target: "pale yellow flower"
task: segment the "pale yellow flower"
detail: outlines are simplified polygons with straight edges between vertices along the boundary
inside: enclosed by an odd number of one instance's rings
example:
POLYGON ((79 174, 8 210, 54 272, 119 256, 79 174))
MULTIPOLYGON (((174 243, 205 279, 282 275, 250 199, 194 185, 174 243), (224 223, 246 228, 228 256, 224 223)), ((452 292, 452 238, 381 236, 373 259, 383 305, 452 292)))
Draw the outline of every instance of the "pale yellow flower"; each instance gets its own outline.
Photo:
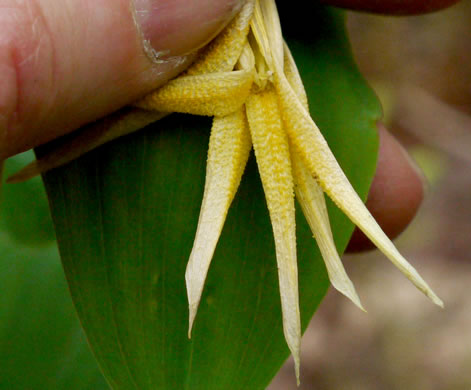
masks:
POLYGON ((195 64, 180 76, 136 103, 134 108, 121 112, 85 129, 72 141, 14 175, 13 180, 21 180, 63 164, 109 140, 134 131, 172 112, 214 116, 209 146, 204 193, 196 235, 186 270, 186 281, 189 305, 189 335, 196 316, 206 277, 227 213, 240 182, 251 148, 254 149, 274 233, 285 339, 294 357, 297 378, 299 378, 299 356, 301 333, 298 293, 294 196, 296 195, 323 256, 332 285, 362 309, 358 295, 342 264, 334 244, 324 197, 324 191, 335 203, 376 245, 411 282, 435 303, 442 306, 442 302, 415 270, 400 254, 370 214, 342 171, 321 133, 309 114, 306 95, 294 61, 282 37, 276 6, 274 0, 249 0, 229 26, 206 48, 195 64))

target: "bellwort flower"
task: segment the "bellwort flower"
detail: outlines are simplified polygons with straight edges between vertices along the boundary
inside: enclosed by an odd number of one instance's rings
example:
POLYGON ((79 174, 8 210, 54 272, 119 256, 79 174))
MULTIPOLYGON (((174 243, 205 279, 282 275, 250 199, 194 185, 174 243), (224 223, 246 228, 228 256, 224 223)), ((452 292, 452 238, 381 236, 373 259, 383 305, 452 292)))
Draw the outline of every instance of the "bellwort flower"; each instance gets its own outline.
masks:
POLYGON ((193 65, 181 75, 137 102, 129 108, 85 128, 44 157, 34 162, 12 177, 10 181, 23 180, 63 164, 112 139, 137 130, 173 112, 214 116, 209 144, 204 192, 196 234, 185 274, 189 306, 189 337, 196 316, 209 267, 230 206, 240 183, 250 151, 254 150, 274 234, 285 340, 294 358, 296 375, 299 379, 299 363, 301 331, 298 292, 295 223, 295 195, 299 203, 321 251, 332 285, 362 309, 360 300, 343 266, 335 246, 329 222, 324 193, 349 217, 411 282, 437 305, 442 306, 442 302, 412 266, 403 257, 387 237, 361 201, 340 167, 320 131, 309 114, 306 94, 295 63, 282 36, 275 0, 248 0, 235 18, 204 50, 193 65))

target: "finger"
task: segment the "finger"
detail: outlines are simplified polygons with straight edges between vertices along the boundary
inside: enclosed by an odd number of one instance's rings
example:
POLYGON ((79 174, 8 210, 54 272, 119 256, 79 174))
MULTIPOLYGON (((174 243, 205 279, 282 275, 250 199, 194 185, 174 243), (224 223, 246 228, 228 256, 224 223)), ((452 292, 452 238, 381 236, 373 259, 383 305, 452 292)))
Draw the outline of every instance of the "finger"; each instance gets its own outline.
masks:
POLYGON ((177 74, 188 65, 192 57, 191 52, 203 45, 223 28, 237 10, 242 0, 192 0, 135 0, 135 5, 129 0, 103 0, 99 1, 71 0, 32 0, 26 1, 0 0, 0 136, 0 157, 8 156, 38 145, 71 131, 82 125, 105 115, 135 100, 177 74))
POLYGON ((394 15, 408 15, 432 12, 448 7, 458 2, 460 0, 320 0, 324 3, 331 5, 355 10, 394 15))
MULTIPOLYGON (((414 217, 422 201, 424 193, 424 178, 404 149, 384 127, 380 124, 379 129, 380 142, 377 169, 367 200, 366 205, 384 231, 390 238, 394 238, 404 230, 414 217)), ((371 249, 375 247, 364 234, 356 228, 347 248, 348 252, 356 252, 371 249)))

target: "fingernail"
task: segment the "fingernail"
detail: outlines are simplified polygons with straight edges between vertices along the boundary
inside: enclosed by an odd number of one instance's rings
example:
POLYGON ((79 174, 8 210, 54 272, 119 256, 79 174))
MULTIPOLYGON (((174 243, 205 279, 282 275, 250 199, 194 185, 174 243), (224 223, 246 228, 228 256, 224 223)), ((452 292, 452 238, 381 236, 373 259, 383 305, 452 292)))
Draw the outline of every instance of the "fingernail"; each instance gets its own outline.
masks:
POLYGON ((159 0, 134 0, 135 19, 143 39, 145 52, 155 61, 170 56, 177 56, 188 54, 209 42, 230 20, 241 6, 242 0, 223 0, 219 1, 209 0, 200 0, 196 1, 180 0, 165 1, 159 0))

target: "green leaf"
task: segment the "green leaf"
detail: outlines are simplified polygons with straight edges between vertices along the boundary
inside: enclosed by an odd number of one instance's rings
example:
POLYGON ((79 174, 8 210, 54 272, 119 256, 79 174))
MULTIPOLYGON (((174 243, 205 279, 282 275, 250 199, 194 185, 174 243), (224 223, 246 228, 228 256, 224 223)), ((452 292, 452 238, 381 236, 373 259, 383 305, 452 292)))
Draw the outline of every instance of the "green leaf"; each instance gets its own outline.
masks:
MULTIPOLYGON (((273 235, 255 162, 251 159, 229 214, 211 266, 191 339, 187 339, 188 313, 184 274, 196 230, 203 189, 210 123, 208 119, 174 114, 140 132, 108 144, 59 169, 44 175, 64 268, 75 305, 93 350, 107 379, 114 389, 264 389, 289 354, 283 336, 273 235)), ((343 15, 312 4, 309 26, 318 26, 313 37, 303 37, 294 32, 291 45, 306 84, 313 116, 323 130, 333 151, 359 193, 365 198, 374 170, 377 146, 375 122, 380 116, 379 105, 354 66, 344 34, 343 15)), ((305 328, 326 291, 328 283, 323 262, 298 206, 297 226, 299 277, 302 323, 305 328)), ((339 251, 344 249, 353 227, 341 213, 331 207, 332 223, 339 251)))
MULTIPOLYGON (((1 186, 0 189, 2 190, 0 206, 0 229, 6 230, 13 239, 20 245, 25 245, 29 246, 36 245, 49 245, 55 241, 53 226, 51 220, 45 192, 39 177, 26 182, 1 186)), ((26 152, 8 160, 5 165, 5 177, 17 171, 33 158, 33 152, 26 152)))
MULTIPOLYGON (((70 298, 53 235, 53 231, 43 186, 39 179, 24 183, 5 186, 0 211, 2 223, 0 230, 0 359, 0 389, 11 390, 37 389, 78 390, 108 388, 88 347, 70 298), (18 220, 14 219, 13 209, 18 213, 18 220)), ((6 165, 6 174, 17 170, 32 153, 9 159, 6 165)))

